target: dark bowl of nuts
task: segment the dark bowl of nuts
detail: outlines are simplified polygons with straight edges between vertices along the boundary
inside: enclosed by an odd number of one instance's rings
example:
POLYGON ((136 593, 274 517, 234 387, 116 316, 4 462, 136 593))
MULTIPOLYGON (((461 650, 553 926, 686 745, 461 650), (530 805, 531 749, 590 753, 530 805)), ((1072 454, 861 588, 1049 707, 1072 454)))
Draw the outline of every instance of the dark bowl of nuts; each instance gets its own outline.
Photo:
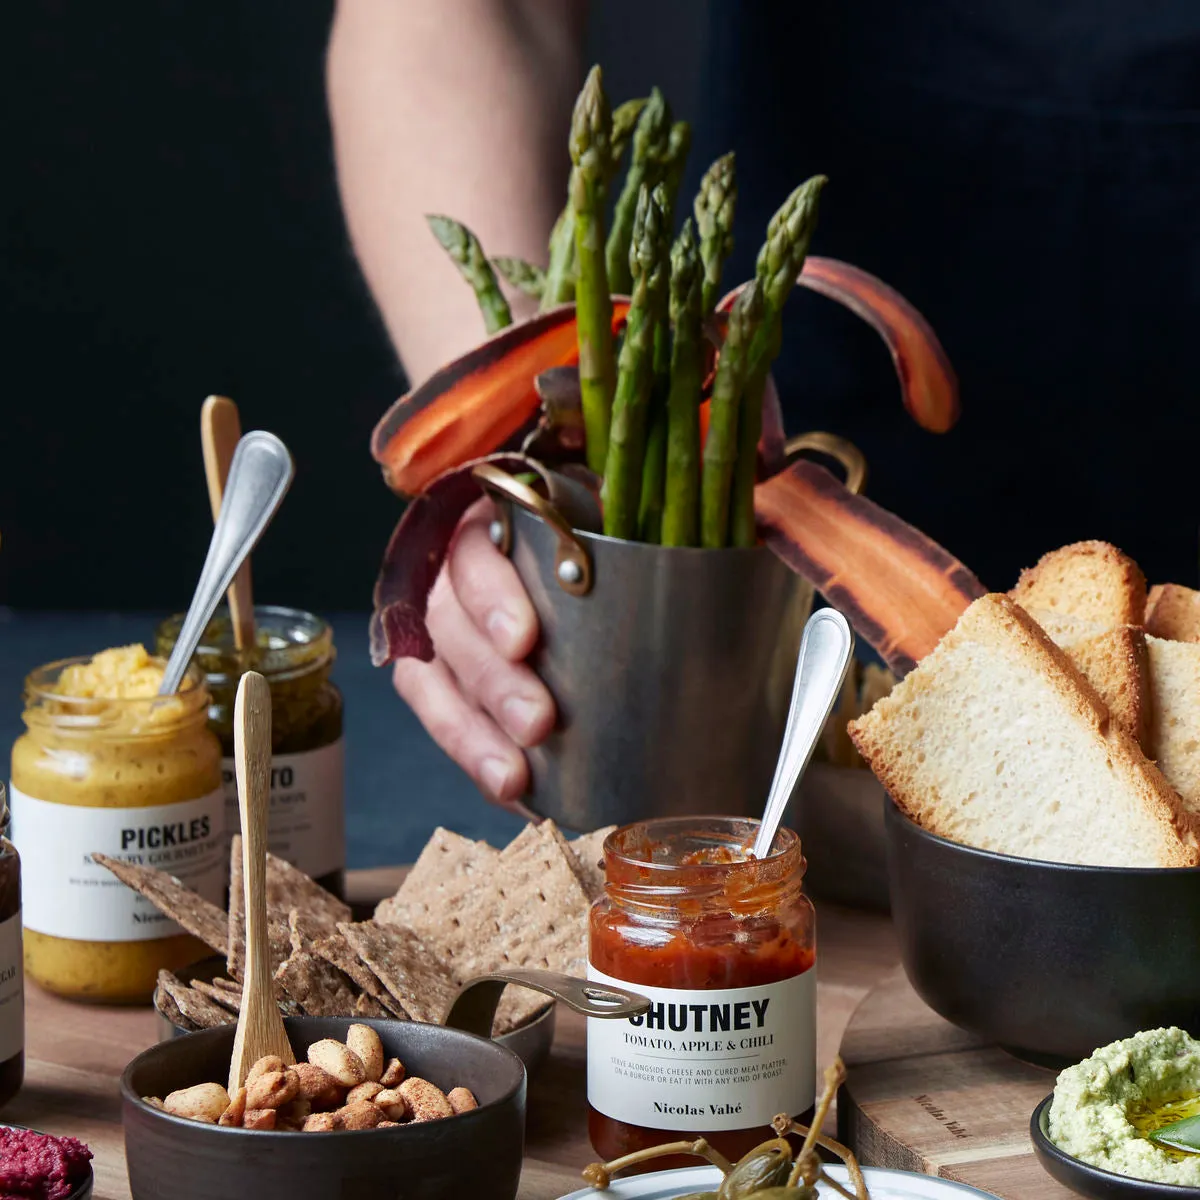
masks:
POLYGON ((304 1200, 356 1195, 422 1200, 469 1194, 479 1200, 513 1200, 517 1193, 523 1147, 527 1079, 521 1059, 509 1049, 463 1030, 412 1021, 298 1017, 284 1021, 297 1065, 265 1058, 251 1066, 245 1085, 230 1095, 227 1086, 235 1032, 233 1025, 192 1033, 152 1047, 129 1063, 121 1083, 127 1164, 133 1200, 210 1200, 214 1196, 266 1196, 304 1200))

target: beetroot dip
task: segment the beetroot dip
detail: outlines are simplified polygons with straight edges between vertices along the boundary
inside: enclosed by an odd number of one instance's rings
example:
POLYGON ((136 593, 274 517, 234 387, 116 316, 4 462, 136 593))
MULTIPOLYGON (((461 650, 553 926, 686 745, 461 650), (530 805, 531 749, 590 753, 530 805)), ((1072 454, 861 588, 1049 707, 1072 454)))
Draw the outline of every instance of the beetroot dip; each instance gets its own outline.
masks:
POLYGON ((86 1145, 72 1137, 56 1137, 29 1130, 0 1126, 0 1200, 66 1200, 88 1177, 92 1155, 86 1145))

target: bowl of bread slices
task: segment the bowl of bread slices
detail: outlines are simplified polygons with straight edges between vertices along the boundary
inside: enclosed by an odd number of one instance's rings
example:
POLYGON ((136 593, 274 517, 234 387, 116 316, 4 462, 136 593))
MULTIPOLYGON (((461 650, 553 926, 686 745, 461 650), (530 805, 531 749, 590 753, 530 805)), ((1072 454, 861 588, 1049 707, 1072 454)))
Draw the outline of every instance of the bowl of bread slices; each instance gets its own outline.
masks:
POLYGON ((916 991, 934 1010, 961 1027, 1033 1061, 1073 1061, 1138 1030, 1173 1025, 1200 1030, 1200 768, 1200 593, 1171 583, 1148 589, 1137 563, 1106 542, 1082 542, 1053 551, 1023 574, 1011 593, 980 596, 932 651, 890 692, 848 726, 854 745, 888 791, 885 834, 891 904, 905 970, 916 991))

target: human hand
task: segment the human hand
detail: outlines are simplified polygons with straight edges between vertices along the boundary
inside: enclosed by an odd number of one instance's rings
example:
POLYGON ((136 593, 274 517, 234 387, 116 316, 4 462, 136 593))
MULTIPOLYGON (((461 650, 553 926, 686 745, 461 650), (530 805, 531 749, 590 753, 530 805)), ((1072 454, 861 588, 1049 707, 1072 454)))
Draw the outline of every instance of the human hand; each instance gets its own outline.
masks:
POLYGON ((535 611, 510 561, 492 544, 487 531, 495 513, 491 500, 483 499, 470 508, 461 521, 429 599, 427 621, 437 655, 431 663, 409 658, 396 661, 393 673, 394 686, 439 746, 472 777, 489 800, 528 816, 520 801, 529 786, 529 767, 522 750, 542 742, 553 726, 556 712, 549 691, 524 661, 537 641, 538 625, 535 611))

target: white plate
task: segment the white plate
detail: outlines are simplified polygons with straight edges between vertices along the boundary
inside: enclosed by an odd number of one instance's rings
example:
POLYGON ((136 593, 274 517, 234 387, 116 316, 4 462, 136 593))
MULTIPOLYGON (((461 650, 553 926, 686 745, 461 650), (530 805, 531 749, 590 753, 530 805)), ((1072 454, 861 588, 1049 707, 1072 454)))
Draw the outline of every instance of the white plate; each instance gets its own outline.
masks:
MULTIPOLYGON (((716 1190, 723 1176, 715 1166, 704 1166, 652 1173, 616 1180, 603 1192, 588 1187, 564 1196, 560 1200, 669 1200, 695 1191, 716 1190)), ((996 1199, 992 1194, 961 1184, 926 1175, 878 1168, 864 1168, 863 1173, 872 1200, 963 1200, 967 1197, 996 1199)), ((844 1185, 848 1183, 847 1169, 839 1164, 825 1167, 831 1177, 844 1185)), ((832 1189, 818 1189, 818 1194, 831 1200, 842 1200, 832 1189)))

